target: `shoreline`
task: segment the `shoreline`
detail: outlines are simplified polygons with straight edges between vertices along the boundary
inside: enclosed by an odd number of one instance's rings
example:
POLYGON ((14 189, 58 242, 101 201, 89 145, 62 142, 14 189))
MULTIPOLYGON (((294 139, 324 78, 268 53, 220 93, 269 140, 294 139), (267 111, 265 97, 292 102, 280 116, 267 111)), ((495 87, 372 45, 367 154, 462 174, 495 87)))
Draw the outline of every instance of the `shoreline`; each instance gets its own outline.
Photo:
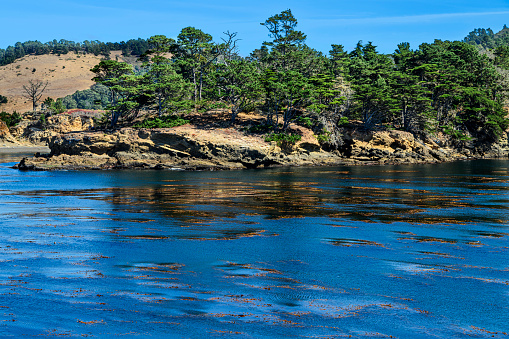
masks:
POLYGON ((323 150, 315 139, 310 136, 289 148, 282 148, 274 142, 269 143, 257 135, 249 135, 232 128, 204 130, 191 126, 168 129, 141 129, 123 128, 108 134, 98 131, 57 134, 48 139, 48 146, 0 145, 0 154, 4 153, 32 153, 34 157, 24 157, 14 168, 21 170, 118 170, 122 169, 155 170, 228 170, 279 167, 330 166, 342 165, 365 166, 450 162, 460 160, 472 160, 486 158, 508 158, 507 144, 482 154, 476 154, 469 150, 463 151, 451 148, 441 147, 432 141, 420 140, 408 132, 394 131, 385 131, 365 133, 354 131, 345 135, 345 145, 349 147, 341 152, 323 150))

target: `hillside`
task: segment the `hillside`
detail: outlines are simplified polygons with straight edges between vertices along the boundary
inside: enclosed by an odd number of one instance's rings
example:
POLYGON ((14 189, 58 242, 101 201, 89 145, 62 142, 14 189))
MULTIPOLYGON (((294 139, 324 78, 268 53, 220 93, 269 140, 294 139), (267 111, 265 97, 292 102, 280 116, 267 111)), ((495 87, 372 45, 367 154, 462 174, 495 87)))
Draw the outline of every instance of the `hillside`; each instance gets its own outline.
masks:
MULTIPOLYGON (((55 99, 72 94, 78 90, 82 90, 90 88, 94 83, 91 79, 95 75, 89 70, 94 66, 98 64, 103 57, 91 54, 79 55, 72 52, 60 56, 52 54, 35 56, 36 55, 29 55, 17 60, 13 63, 5 66, 0 66, 0 94, 6 96, 9 102, 0 107, 1 111, 11 112, 15 110, 19 112, 31 111, 32 107, 31 102, 24 97, 23 85, 27 84, 29 80, 35 80, 48 81, 48 85, 41 100, 43 100, 48 97, 55 99)), ((109 57, 123 61, 133 61, 136 58, 128 58, 133 60, 127 60, 121 55, 121 51, 112 51, 109 57)))

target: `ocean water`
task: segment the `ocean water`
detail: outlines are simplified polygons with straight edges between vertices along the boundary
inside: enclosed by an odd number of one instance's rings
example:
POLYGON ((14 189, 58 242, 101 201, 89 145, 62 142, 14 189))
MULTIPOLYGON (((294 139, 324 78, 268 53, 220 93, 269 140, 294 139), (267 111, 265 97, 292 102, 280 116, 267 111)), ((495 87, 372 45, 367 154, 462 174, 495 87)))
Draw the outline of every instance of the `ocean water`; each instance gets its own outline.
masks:
POLYGON ((75 337, 200 338, 228 337, 249 338, 509 338, 509 160, 484 160, 430 165, 294 168, 215 172, 143 171, 21 172, 10 168, 19 155, 0 155, 0 337, 64 336, 75 337))

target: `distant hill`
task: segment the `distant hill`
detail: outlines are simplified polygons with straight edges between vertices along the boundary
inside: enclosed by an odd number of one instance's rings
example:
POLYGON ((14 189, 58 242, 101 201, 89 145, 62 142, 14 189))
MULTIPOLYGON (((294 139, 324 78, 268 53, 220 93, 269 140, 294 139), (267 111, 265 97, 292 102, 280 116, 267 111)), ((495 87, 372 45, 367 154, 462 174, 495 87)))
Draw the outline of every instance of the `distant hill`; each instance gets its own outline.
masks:
POLYGON ((17 42, 14 46, 9 46, 5 49, 0 48, 0 66, 7 65, 27 55, 45 55, 49 54, 64 55, 70 52, 88 54, 108 56, 111 51, 122 51, 122 56, 140 56, 149 49, 147 40, 139 38, 126 41, 112 43, 110 42, 91 41, 77 42, 61 39, 43 43, 36 41, 17 42))
MULTIPOLYGON (((99 63, 104 56, 91 54, 78 54, 71 52, 59 56, 54 54, 38 55, 27 55, 8 65, 0 66, 0 94, 7 97, 9 103, 0 105, 0 111, 13 112, 14 110, 21 113, 32 109, 32 105, 30 101, 23 97, 23 85, 27 85, 29 80, 35 80, 48 81, 48 85, 42 97, 41 102, 48 97, 55 99, 64 97, 72 94, 79 90, 88 89, 95 83, 91 80, 95 75, 89 70, 99 63)), ((111 59, 132 63, 136 62, 137 57, 126 57, 122 55, 122 51, 113 51, 108 54, 111 59)))
POLYGON ((462 41, 472 45, 478 46, 484 49, 493 49, 502 46, 509 46, 509 29, 505 24, 503 29, 497 33, 494 33, 492 29, 490 28, 487 29, 481 28, 476 29, 468 34, 462 41))

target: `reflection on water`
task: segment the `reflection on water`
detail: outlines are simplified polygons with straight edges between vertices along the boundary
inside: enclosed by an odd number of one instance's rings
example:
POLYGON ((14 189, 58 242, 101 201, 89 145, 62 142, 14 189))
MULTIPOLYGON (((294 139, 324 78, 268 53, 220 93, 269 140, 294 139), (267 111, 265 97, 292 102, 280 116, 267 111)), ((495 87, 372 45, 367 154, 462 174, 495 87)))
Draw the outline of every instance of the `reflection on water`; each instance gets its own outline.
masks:
POLYGON ((93 172, 18 172, 3 164, 0 168, 0 229, 1 336, 111 336, 115 335, 173 337, 233 336, 244 337, 373 337, 424 338, 509 337, 508 195, 509 161, 486 160, 439 165, 280 169, 222 172, 113 171, 93 172))

